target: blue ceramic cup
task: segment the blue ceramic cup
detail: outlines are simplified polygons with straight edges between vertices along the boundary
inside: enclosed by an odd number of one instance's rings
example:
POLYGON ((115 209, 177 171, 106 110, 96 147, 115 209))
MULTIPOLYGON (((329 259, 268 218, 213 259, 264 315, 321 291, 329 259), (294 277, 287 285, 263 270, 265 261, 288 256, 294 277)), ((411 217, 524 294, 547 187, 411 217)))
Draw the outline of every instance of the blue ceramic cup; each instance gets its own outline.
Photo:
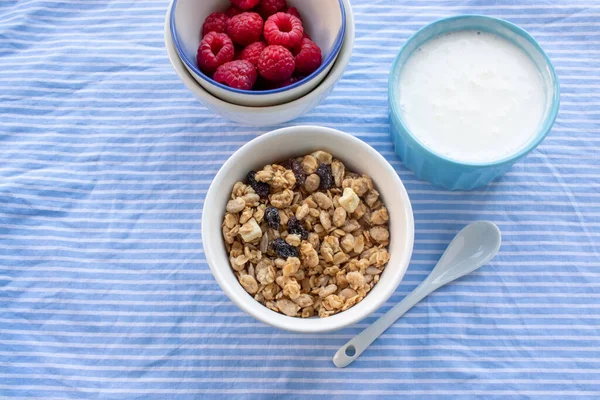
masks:
POLYGON ((391 130, 396 152, 402 159, 405 165, 422 179, 451 190, 468 190, 485 185, 509 170, 514 163, 536 148, 546 136, 555 122, 559 107, 560 88, 553 66, 545 53, 533 37, 517 26, 504 20, 478 15, 462 15, 439 20, 424 27, 409 38, 400 51, 392 67, 388 88, 391 130), (400 108, 399 80, 403 67, 413 51, 427 41, 443 34, 463 30, 476 30, 495 34, 519 46, 533 61, 540 73, 546 94, 546 109, 536 137, 527 145, 517 152, 503 159, 489 163, 468 163, 456 161, 435 152, 428 148, 412 134, 403 120, 400 108))

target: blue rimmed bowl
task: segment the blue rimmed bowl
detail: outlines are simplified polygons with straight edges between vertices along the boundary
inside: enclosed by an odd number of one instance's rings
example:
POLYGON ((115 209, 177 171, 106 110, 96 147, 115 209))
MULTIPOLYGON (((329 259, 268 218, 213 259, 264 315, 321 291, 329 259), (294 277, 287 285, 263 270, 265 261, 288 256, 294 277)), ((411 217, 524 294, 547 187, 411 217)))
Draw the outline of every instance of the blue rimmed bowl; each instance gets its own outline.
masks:
POLYGON ((218 98, 232 104, 251 107, 265 107, 287 103, 297 99, 307 94, 316 88, 328 74, 333 66, 342 47, 346 28, 346 16, 344 2, 340 0, 287 0, 288 5, 298 9, 303 18, 304 28, 311 38, 322 50, 323 61, 320 67, 310 75, 292 85, 283 88, 261 91, 255 91, 234 89, 215 81, 210 77, 201 72, 197 65, 196 56, 201 39, 201 31, 204 20, 210 14, 217 11, 224 11, 231 3, 227 0, 174 0, 171 7, 170 29, 178 55, 185 67, 198 83, 207 91, 218 98))
POLYGON ((390 114, 391 132, 396 152, 402 159, 406 167, 412 170, 419 178, 451 190, 468 190, 485 185, 508 171, 513 164, 536 148, 544 139, 554 124, 559 109, 560 87, 554 68, 546 54, 534 38, 523 29, 505 20, 479 15, 462 15, 439 20, 424 27, 409 38, 400 51, 392 67, 389 79, 388 96, 390 114), (404 66, 411 54, 427 41, 443 34, 463 30, 477 30, 494 34, 508 40, 522 49, 532 60, 540 73, 546 94, 546 103, 545 112, 537 134, 533 139, 518 151, 500 160, 488 163, 469 163, 453 160, 433 151, 422 143, 408 128, 402 116, 400 105, 399 79, 404 66))
POLYGON ((224 118, 244 125, 257 126, 272 126, 288 122, 298 118, 308 113, 326 99, 341 78, 349 63, 352 54, 355 37, 355 26, 353 13, 350 0, 343 0, 346 14, 347 25, 341 50, 330 72, 316 88, 306 95, 291 102, 269 107, 250 107, 237 105, 226 102, 214 96, 203 88, 188 71, 179 57, 174 44, 170 27, 171 13, 171 7, 169 7, 165 18, 164 31, 165 48, 169 59, 176 74, 184 85, 207 108, 224 118))

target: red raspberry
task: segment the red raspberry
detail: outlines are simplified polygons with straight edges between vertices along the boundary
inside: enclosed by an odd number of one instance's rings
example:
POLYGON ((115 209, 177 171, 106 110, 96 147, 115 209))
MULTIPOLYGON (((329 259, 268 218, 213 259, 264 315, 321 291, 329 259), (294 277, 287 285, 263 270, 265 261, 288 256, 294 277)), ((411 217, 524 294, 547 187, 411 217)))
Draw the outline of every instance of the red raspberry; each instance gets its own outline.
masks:
POLYGON ((257 79, 257 72, 255 66, 248 61, 244 60, 238 60, 229 62, 220 66, 215 73, 213 79, 230 87, 245 90, 251 90, 257 79))
POLYGON ((302 75, 309 75, 320 67, 322 60, 322 55, 320 47, 308 38, 303 38, 300 46, 296 47, 292 51, 295 56, 295 73, 302 75))
POLYGON ((241 52, 239 57, 240 59, 250 61, 253 65, 257 66, 259 57, 262 52, 267 46, 264 42, 260 41, 261 42, 256 42, 249 45, 241 52))
POLYGON ((305 78, 306 77, 300 76, 292 76, 292 77, 284 81, 280 82, 268 82, 268 89, 276 89, 286 87, 291 85, 305 78))
POLYGON ((268 18, 264 26, 264 37, 269 45, 281 45, 291 49, 301 44, 304 32, 302 22, 298 18, 286 13, 277 13, 268 18))
POLYGON ((292 15, 296 17, 302 21, 301 15, 300 14, 297 8, 293 7, 288 7, 285 12, 286 13, 292 15))
POLYGON ((261 76, 270 81, 284 81, 290 78, 294 72, 295 66, 294 56, 289 50, 282 46, 278 45, 272 45, 266 47, 261 54, 258 61, 258 70, 261 76))
POLYGON ((281 88, 292 85, 300 80, 298 77, 293 76, 288 79, 282 82, 277 82, 276 84, 276 88, 281 88))
POLYGON ((230 18, 231 18, 242 13, 243 13, 243 11, 237 7, 232 5, 225 11, 225 14, 230 18))
POLYGON ((229 18, 226 14, 220 12, 216 12, 211 14, 205 19, 202 30, 202 37, 203 37, 210 32, 225 33, 227 25, 229 18))
POLYGON ((278 12, 282 11, 287 8, 286 0, 261 0, 256 10, 265 20, 270 16, 278 12))
POLYGON ((209 32, 202 40, 198 49, 197 56, 197 63, 200 69, 207 74, 211 74, 221 65, 232 60, 234 56, 234 46, 232 41, 227 35, 223 33, 209 32))
POLYGON ((235 6, 242 10, 249 10, 257 6, 260 0, 230 0, 231 3, 235 6))
POLYGON ((229 19, 227 26, 227 33, 234 43, 245 46, 260 40, 263 30, 263 21, 259 14, 252 12, 245 12, 229 19))

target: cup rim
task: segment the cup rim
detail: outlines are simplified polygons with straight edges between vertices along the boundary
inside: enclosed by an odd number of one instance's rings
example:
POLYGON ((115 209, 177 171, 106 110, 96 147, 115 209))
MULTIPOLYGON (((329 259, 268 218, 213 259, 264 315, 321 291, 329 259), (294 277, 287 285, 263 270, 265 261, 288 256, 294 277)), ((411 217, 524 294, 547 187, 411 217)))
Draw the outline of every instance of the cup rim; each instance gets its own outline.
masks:
MULTIPOLYGON (((206 195, 203 209, 202 228, 202 238, 206 260, 215 279, 227 297, 243 311, 257 320, 280 329, 296 332, 307 333, 328 332, 344 328, 365 318, 382 306, 396 290, 398 286, 405 276, 414 250, 414 216, 409 196, 399 176, 386 159, 367 143, 347 133, 331 128, 313 125, 301 125, 278 129, 257 137, 238 149, 223 165, 215 177, 206 195), (351 309, 327 318, 312 320, 310 324, 305 319, 290 317, 276 313, 252 299, 254 303, 248 304, 248 296, 244 290, 234 290, 230 288, 232 283, 241 286, 234 277, 234 282, 227 276, 230 271, 230 265, 218 265, 217 256, 217 246, 213 246, 216 240, 223 242, 220 231, 215 236, 213 231, 209 231, 211 218, 205 217, 207 208, 219 207, 214 201, 215 193, 224 188, 220 187, 223 177, 230 173, 235 166, 238 158, 243 156, 247 150, 262 145, 274 138, 298 133, 303 130, 317 130, 322 134, 332 135, 343 141, 352 141, 362 148, 380 162, 386 173, 396 184, 402 194, 403 213, 406 219, 407 231, 397 239, 403 243, 406 249, 404 253, 396 255, 395 265, 397 269, 389 278, 376 298, 372 297, 372 304, 367 308, 351 309), (227 272, 223 271, 226 267, 227 272)), ((369 298, 370 293, 365 299, 369 298)))
POLYGON ((553 65, 546 53, 532 35, 522 28, 504 19, 477 14, 463 14, 439 19, 420 28, 407 39, 395 59, 392 65, 388 83, 389 102, 390 110, 395 116, 400 127, 425 151, 431 156, 456 166, 479 167, 496 167, 512 163, 530 153, 544 140, 554 124, 558 114, 560 103, 560 85, 553 65), (399 61, 407 51, 408 45, 423 31, 432 27, 456 20, 472 18, 498 23, 527 40, 542 56, 550 73, 552 80, 553 93, 551 104, 546 107, 550 110, 543 121, 535 138, 519 151, 496 161, 488 162, 463 162, 445 156, 434 151, 420 141, 418 137, 412 133, 404 121, 396 100, 398 90, 393 79, 393 72, 403 68, 399 61))
POLYGON ((331 52, 327 58, 323 61, 319 68, 312 73, 301 80, 291 85, 280 88, 261 91, 245 90, 232 88, 216 81, 202 72, 186 55, 180 42, 176 27, 175 18, 175 11, 178 0, 173 0, 171 4, 170 19, 169 23, 172 37, 178 55, 185 65, 206 82, 223 90, 242 95, 253 96, 265 96, 277 94, 290 90, 295 89, 316 78, 332 64, 336 59, 342 47, 344 40, 346 28, 346 12, 343 0, 338 0, 341 14, 341 25, 339 29, 331 52))

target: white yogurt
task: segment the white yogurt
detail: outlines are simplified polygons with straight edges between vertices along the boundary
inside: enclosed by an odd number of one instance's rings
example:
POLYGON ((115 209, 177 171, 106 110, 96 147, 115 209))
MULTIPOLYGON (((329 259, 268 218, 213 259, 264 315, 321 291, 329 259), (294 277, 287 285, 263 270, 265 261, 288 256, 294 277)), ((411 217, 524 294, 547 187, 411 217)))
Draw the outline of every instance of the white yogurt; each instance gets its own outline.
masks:
POLYGON ((424 145, 434 152, 459 162, 476 163, 494 162, 513 154, 523 148, 537 135, 546 107, 546 98, 541 75, 532 60, 518 47, 507 40, 496 35, 472 30, 467 30, 446 34, 426 42, 410 56, 403 68, 398 84, 402 117, 411 133, 424 145))

